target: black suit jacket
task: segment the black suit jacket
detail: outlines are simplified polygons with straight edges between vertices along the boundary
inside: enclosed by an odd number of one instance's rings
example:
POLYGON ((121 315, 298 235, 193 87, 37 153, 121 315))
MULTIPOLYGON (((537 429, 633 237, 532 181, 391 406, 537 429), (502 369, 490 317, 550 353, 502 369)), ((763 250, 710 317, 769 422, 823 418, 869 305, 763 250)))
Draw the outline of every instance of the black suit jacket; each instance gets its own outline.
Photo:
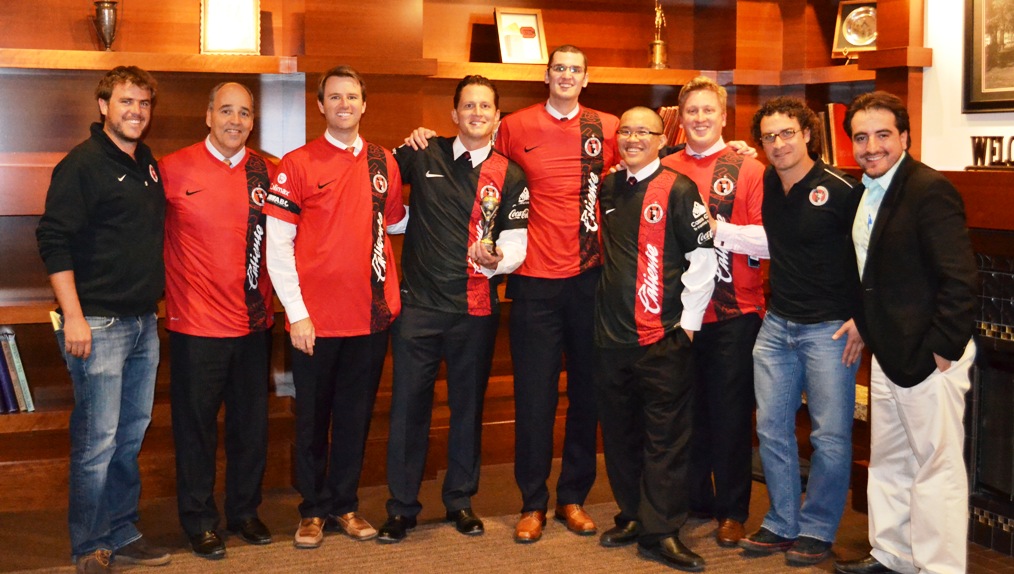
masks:
POLYGON ((862 279, 862 312, 855 317, 861 334, 890 380, 901 387, 913 387, 925 379, 935 370, 934 353, 952 361, 959 359, 973 332, 976 306, 977 275, 974 257, 966 226, 963 201, 955 188, 943 175, 906 154, 886 192, 873 227, 862 279))

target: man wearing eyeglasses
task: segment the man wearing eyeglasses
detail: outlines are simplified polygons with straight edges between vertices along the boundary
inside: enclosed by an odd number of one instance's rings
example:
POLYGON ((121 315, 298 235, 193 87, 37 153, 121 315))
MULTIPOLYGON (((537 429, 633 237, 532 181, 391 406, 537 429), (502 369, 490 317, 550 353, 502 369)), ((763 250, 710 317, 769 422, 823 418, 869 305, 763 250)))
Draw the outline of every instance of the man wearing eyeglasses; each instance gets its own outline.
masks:
MULTIPOLYGON (((596 417, 592 378, 594 348, 592 339, 594 294, 602 263, 598 204, 601 182, 609 168, 619 163, 614 136, 619 122, 615 116, 580 106, 577 99, 589 80, 586 56, 576 46, 562 45, 552 52, 544 78, 549 88, 549 100, 514 112, 501 121, 494 148, 522 167, 529 183, 530 203, 526 262, 508 279, 506 294, 511 299, 510 336, 515 398, 515 477, 522 494, 522 514, 513 534, 518 543, 530 543, 541 539, 549 501, 548 480, 552 466, 554 427, 559 396, 559 374, 564 365, 567 372, 567 408, 561 472, 557 484, 555 517, 578 535, 593 535, 598 528, 582 506, 596 478, 596 417)), ((424 148, 435 132, 419 127, 409 139, 410 146, 424 148)))
POLYGON ((522 515, 514 530, 516 542, 534 542, 541 537, 549 501, 547 482, 550 475, 561 366, 567 370, 567 409, 561 473, 557 483, 555 517, 576 534, 592 535, 597 527, 582 507, 596 477, 596 414, 592 380, 594 359, 592 310, 602 259, 600 244, 598 198, 605 172, 618 162, 615 138, 617 117, 581 106, 577 100, 589 80, 586 56, 575 46, 563 45, 552 52, 544 78, 549 87, 549 100, 518 111, 502 120, 495 147, 524 168, 531 194, 526 262, 508 280, 507 295, 511 300, 510 334, 516 409, 515 476, 522 494, 522 515))
POLYGON ((695 371, 693 423, 690 464, 690 495, 692 514, 718 520, 716 539, 720 546, 734 547, 745 534, 743 525, 748 517, 752 482, 752 444, 754 400, 752 351, 765 309, 760 260, 769 256, 761 215, 763 165, 758 160, 740 155, 721 138, 726 121, 727 90, 708 77, 700 76, 685 84, 679 94, 679 117, 687 139, 687 148, 663 158, 661 163, 693 179, 708 209, 718 263, 714 292, 693 347, 695 371))
POLYGON ((610 548, 637 542, 640 555, 684 571, 701 571, 705 561, 679 541, 679 530, 688 516, 690 487, 687 480, 694 375, 691 342, 700 328, 714 288, 717 264, 706 208, 692 179, 660 164, 657 151, 665 143, 660 116, 649 108, 634 107, 623 114, 617 134, 618 148, 627 168, 610 175, 604 182, 601 204, 605 261, 597 291, 594 319, 597 356, 595 387, 598 401, 607 473, 620 512, 615 519, 616 526, 603 534, 599 543, 610 548))
POLYGON ((797 98, 776 98, 765 103, 753 117, 752 135, 762 146, 771 165, 765 172, 762 217, 770 252, 770 302, 753 351, 758 436, 770 506, 760 529, 738 543, 754 555, 786 551, 786 562, 792 565, 816 564, 828 558, 845 505, 849 482, 856 371, 863 344, 851 318, 858 304, 858 281, 849 233, 863 188, 854 178, 820 161, 817 116, 797 98), (805 392, 811 424, 810 442, 813 448, 806 497, 802 502, 795 420, 805 392))

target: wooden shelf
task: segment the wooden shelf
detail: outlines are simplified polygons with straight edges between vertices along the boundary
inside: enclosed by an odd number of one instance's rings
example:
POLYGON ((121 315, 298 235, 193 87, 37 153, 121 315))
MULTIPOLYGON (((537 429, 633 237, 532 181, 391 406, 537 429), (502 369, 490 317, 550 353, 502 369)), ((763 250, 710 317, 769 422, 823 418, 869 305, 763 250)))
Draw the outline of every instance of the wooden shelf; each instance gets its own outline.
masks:
POLYGON ((437 72, 438 62, 434 59, 403 60, 354 57, 315 56, 299 56, 296 60, 296 71, 306 73, 321 73, 338 64, 349 64, 360 73, 366 75, 411 76, 432 76, 437 72))
MULTIPOLYGON (((544 82, 546 66, 539 64, 512 64, 439 61, 433 78, 459 80, 466 75, 477 74, 496 81, 544 82)), ((589 70, 590 81, 600 84, 663 85, 681 85, 703 72, 696 70, 633 68, 603 67, 591 66, 589 70)), ((704 72, 713 76, 715 72, 704 72)))
POLYGON ((0 49, 0 68, 80 70, 108 70, 119 65, 136 65, 148 71, 165 72, 276 74, 295 73, 297 69, 296 57, 218 55, 101 51, 12 49, 0 49))
POLYGON ((932 49, 925 47, 906 46, 908 47, 892 48, 860 53, 858 60, 860 70, 873 70, 887 68, 926 67, 932 66, 932 49))
POLYGON ((7 301, 0 303, 0 324, 7 325, 50 323, 49 312, 56 309, 57 305, 55 300, 31 300, 33 301, 15 302, 7 301))
POLYGON ((752 86, 815 85, 848 82, 871 81, 875 79, 875 71, 863 69, 855 65, 841 65, 789 70, 751 70, 741 69, 718 72, 717 80, 721 85, 752 86))

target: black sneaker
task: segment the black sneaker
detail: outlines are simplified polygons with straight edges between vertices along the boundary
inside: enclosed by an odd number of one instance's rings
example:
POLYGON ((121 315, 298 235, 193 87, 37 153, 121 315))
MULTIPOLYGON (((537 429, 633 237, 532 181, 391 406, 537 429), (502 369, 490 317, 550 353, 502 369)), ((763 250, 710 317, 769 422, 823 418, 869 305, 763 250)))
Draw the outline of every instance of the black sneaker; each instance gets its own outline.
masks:
POLYGON ((818 564, 829 557, 831 552, 832 543, 819 540, 815 538, 807 536, 800 536, 786 553, 786 562, 790 565, 797 565, 801 566, 818 564))
POLYGON ((797 539, 784 538, 777 535, 767 529, 762 527, 757 531, 739 541, 739 547, 752 553, 768 555, 777 552, 782 552, 786 551, 794 545, 797 539))
POLYGON ((133 564, 149 566, 158 566, 167 564, 171 561, 171 556, 167 549, 150 545, 146 538, 142 537, 117 550, 113 555, 114 562, 118 564, 133 564))

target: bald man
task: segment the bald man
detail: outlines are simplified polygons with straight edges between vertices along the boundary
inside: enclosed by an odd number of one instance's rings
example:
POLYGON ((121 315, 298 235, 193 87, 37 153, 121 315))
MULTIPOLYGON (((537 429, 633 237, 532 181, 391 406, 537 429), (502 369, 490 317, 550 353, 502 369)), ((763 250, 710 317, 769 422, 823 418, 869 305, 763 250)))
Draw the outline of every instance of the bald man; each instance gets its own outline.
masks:
POLYGON ((594 333, 597 357, 595 385, 607 473, 620 510, 613 528, 602 534, 599 543, 610 548, 638 542, 640 554, 683 571, 703 571, 705 560, 681 543, 678 531, 688 516, 690 411, 693 383, 691 344, 694 333, 700 329, 713 289, 717 264, 707 212, 693 180, 661 165, 657 154, 666 141, 661 118, 651 109, 636 106, 622 115, 616 135, 619 153, 627 167, 605 178, 601 197, 602 233, 605 261, 595 298, 594 333))

